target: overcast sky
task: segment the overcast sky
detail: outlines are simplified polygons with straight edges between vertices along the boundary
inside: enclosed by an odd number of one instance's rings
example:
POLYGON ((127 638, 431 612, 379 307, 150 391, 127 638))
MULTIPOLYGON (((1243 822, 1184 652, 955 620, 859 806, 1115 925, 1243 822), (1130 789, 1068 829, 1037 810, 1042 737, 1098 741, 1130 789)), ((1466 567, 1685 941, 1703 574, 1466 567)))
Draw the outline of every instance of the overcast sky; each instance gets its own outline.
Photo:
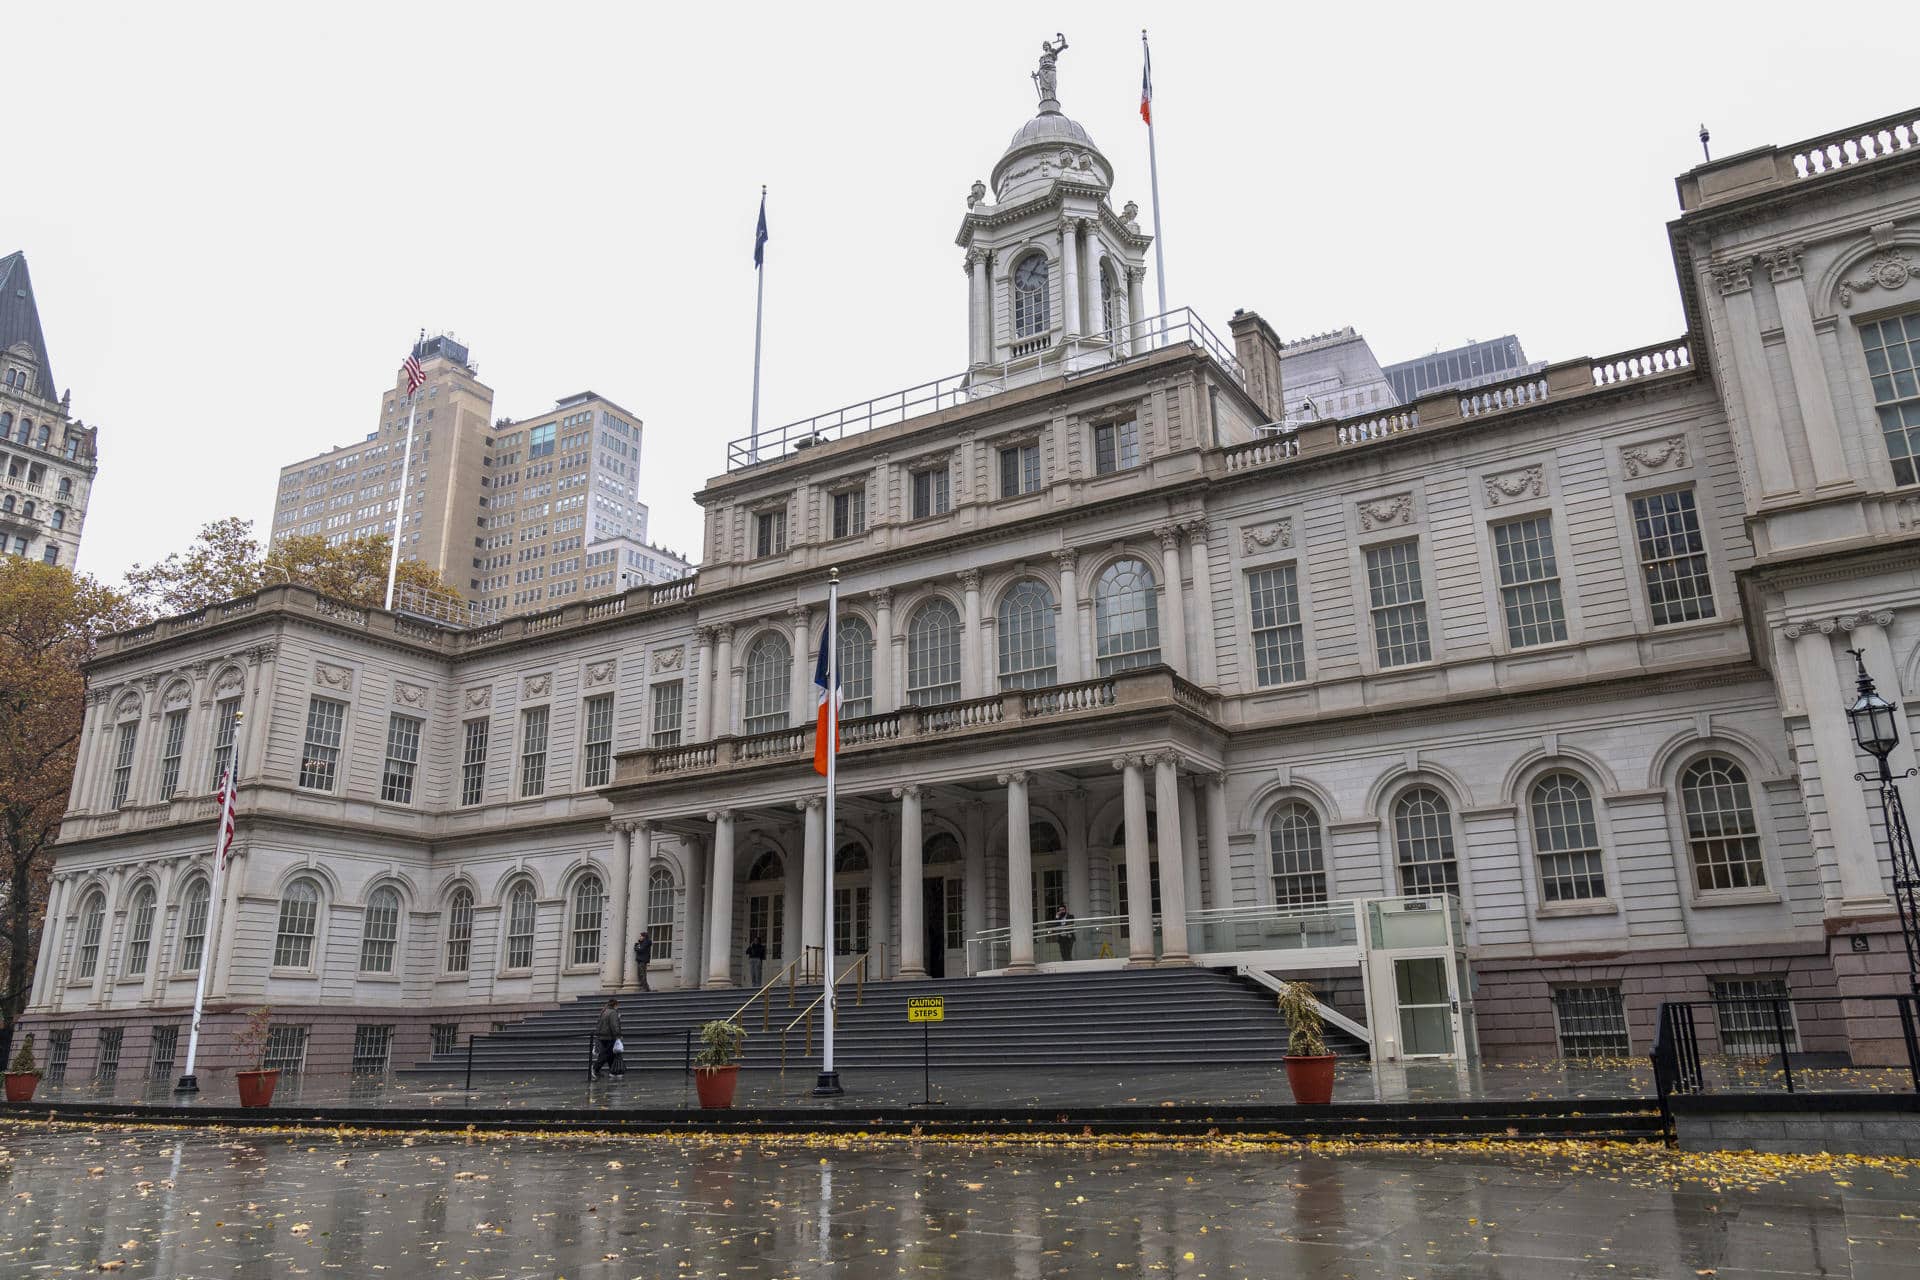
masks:
POLYGON ((1234 307, 1258 309, 1284 338, 1354 324, 1384 363, 1511 330, 1535 360, 1603 354, 1676 336, 1682 323, 1663 224, 1677 212, 1672 178, 1698 161, 1702 119, 1717 155, 1790 142, 1914 105, 1913 81, 1877 61, 1874 33, 1907 28, 1905 8, 1738 5, 1551 6, 976 3, 954 8, 548 4, 15 5, 4 21, 13 134, 0 251, 26 250, 57 379, 102 441, 80 567, 107 578, 187 542, 201 522, 238 512, 268 527, 278 466, 363 437, 416 330, 450 330, 470 346, 500 415, 523 417, 588 387, 627 405, 647 424, 640 492, 659 543, 698 548, 697 490, 748 424, 754 294, 750 244, 760 184, 771 187, 763 421, 778 424, 960 370, 966 361, 966 286, 954 240, 968 193, 1035 108, 1032 71, 1042 38, 1065 32, 1059 96, 1116 167, 1115 199, 1150 208, 1145 130, 1137 114, 1141 25, 1152 27, 1168 293, 1223 334, 1234 307))

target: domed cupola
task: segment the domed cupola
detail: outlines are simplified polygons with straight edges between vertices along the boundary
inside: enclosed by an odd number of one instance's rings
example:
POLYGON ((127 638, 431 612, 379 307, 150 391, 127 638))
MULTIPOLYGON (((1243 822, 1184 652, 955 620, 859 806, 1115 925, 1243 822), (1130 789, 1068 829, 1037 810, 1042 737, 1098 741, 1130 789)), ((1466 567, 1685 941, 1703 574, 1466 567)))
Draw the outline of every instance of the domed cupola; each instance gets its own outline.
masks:
POLYGON ((1004 154, 991 171, 991 183, 996 202, 1003 205, 1043 191, 1051 181, 1061 178, 1106 190, 1112 188, 1113 170, 1083 126, 1062 113, 1057 95, 1057 56, 1067 48, 1065 37, 1056 36, 1056 42, 1043 42, 1039 68, 1032 76, 1040 96, 1037 115, 1017 130, 1004 154))

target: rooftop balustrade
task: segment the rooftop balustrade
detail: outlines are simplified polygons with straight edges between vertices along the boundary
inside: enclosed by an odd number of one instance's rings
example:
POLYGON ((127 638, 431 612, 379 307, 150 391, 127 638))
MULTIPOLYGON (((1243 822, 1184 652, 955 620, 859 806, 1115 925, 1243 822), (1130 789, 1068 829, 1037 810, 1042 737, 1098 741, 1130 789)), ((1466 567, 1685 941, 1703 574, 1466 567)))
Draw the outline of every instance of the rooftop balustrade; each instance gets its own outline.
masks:
POLYGON ((1869 121, 1781 147, 1763 147, 1698 166, 1678 180, 1682 208, 1691 211, 1887 161, 1890 157, 1920 155, 1920 109, 1911 109, 1869 121))

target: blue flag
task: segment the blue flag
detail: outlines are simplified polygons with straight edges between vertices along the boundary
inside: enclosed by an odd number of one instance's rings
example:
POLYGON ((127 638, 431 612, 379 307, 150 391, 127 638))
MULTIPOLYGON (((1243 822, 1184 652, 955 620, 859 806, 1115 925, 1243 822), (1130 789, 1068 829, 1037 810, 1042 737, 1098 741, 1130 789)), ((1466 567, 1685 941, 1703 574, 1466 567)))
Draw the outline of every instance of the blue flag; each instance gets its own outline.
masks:
POLYGON ((758 220, 754 250, 754 264, 757 269, 763 266, 765 245, 769 238, 766 215, 766 195, 764 187, 758 220))

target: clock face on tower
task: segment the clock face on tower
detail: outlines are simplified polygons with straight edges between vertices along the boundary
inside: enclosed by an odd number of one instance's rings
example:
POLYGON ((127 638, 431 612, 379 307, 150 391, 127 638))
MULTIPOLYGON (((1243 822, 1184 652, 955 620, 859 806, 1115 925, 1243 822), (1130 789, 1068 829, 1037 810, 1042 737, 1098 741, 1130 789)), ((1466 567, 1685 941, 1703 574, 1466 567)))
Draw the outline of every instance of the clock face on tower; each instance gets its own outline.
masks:
POLYGON ((1041 256, 1037 254, 1028 257, 1017 268, 1015 274, 1015 285, 1020 291, 1030 293, 1044 289, 1046 282, 1046 260, 1041 256))

